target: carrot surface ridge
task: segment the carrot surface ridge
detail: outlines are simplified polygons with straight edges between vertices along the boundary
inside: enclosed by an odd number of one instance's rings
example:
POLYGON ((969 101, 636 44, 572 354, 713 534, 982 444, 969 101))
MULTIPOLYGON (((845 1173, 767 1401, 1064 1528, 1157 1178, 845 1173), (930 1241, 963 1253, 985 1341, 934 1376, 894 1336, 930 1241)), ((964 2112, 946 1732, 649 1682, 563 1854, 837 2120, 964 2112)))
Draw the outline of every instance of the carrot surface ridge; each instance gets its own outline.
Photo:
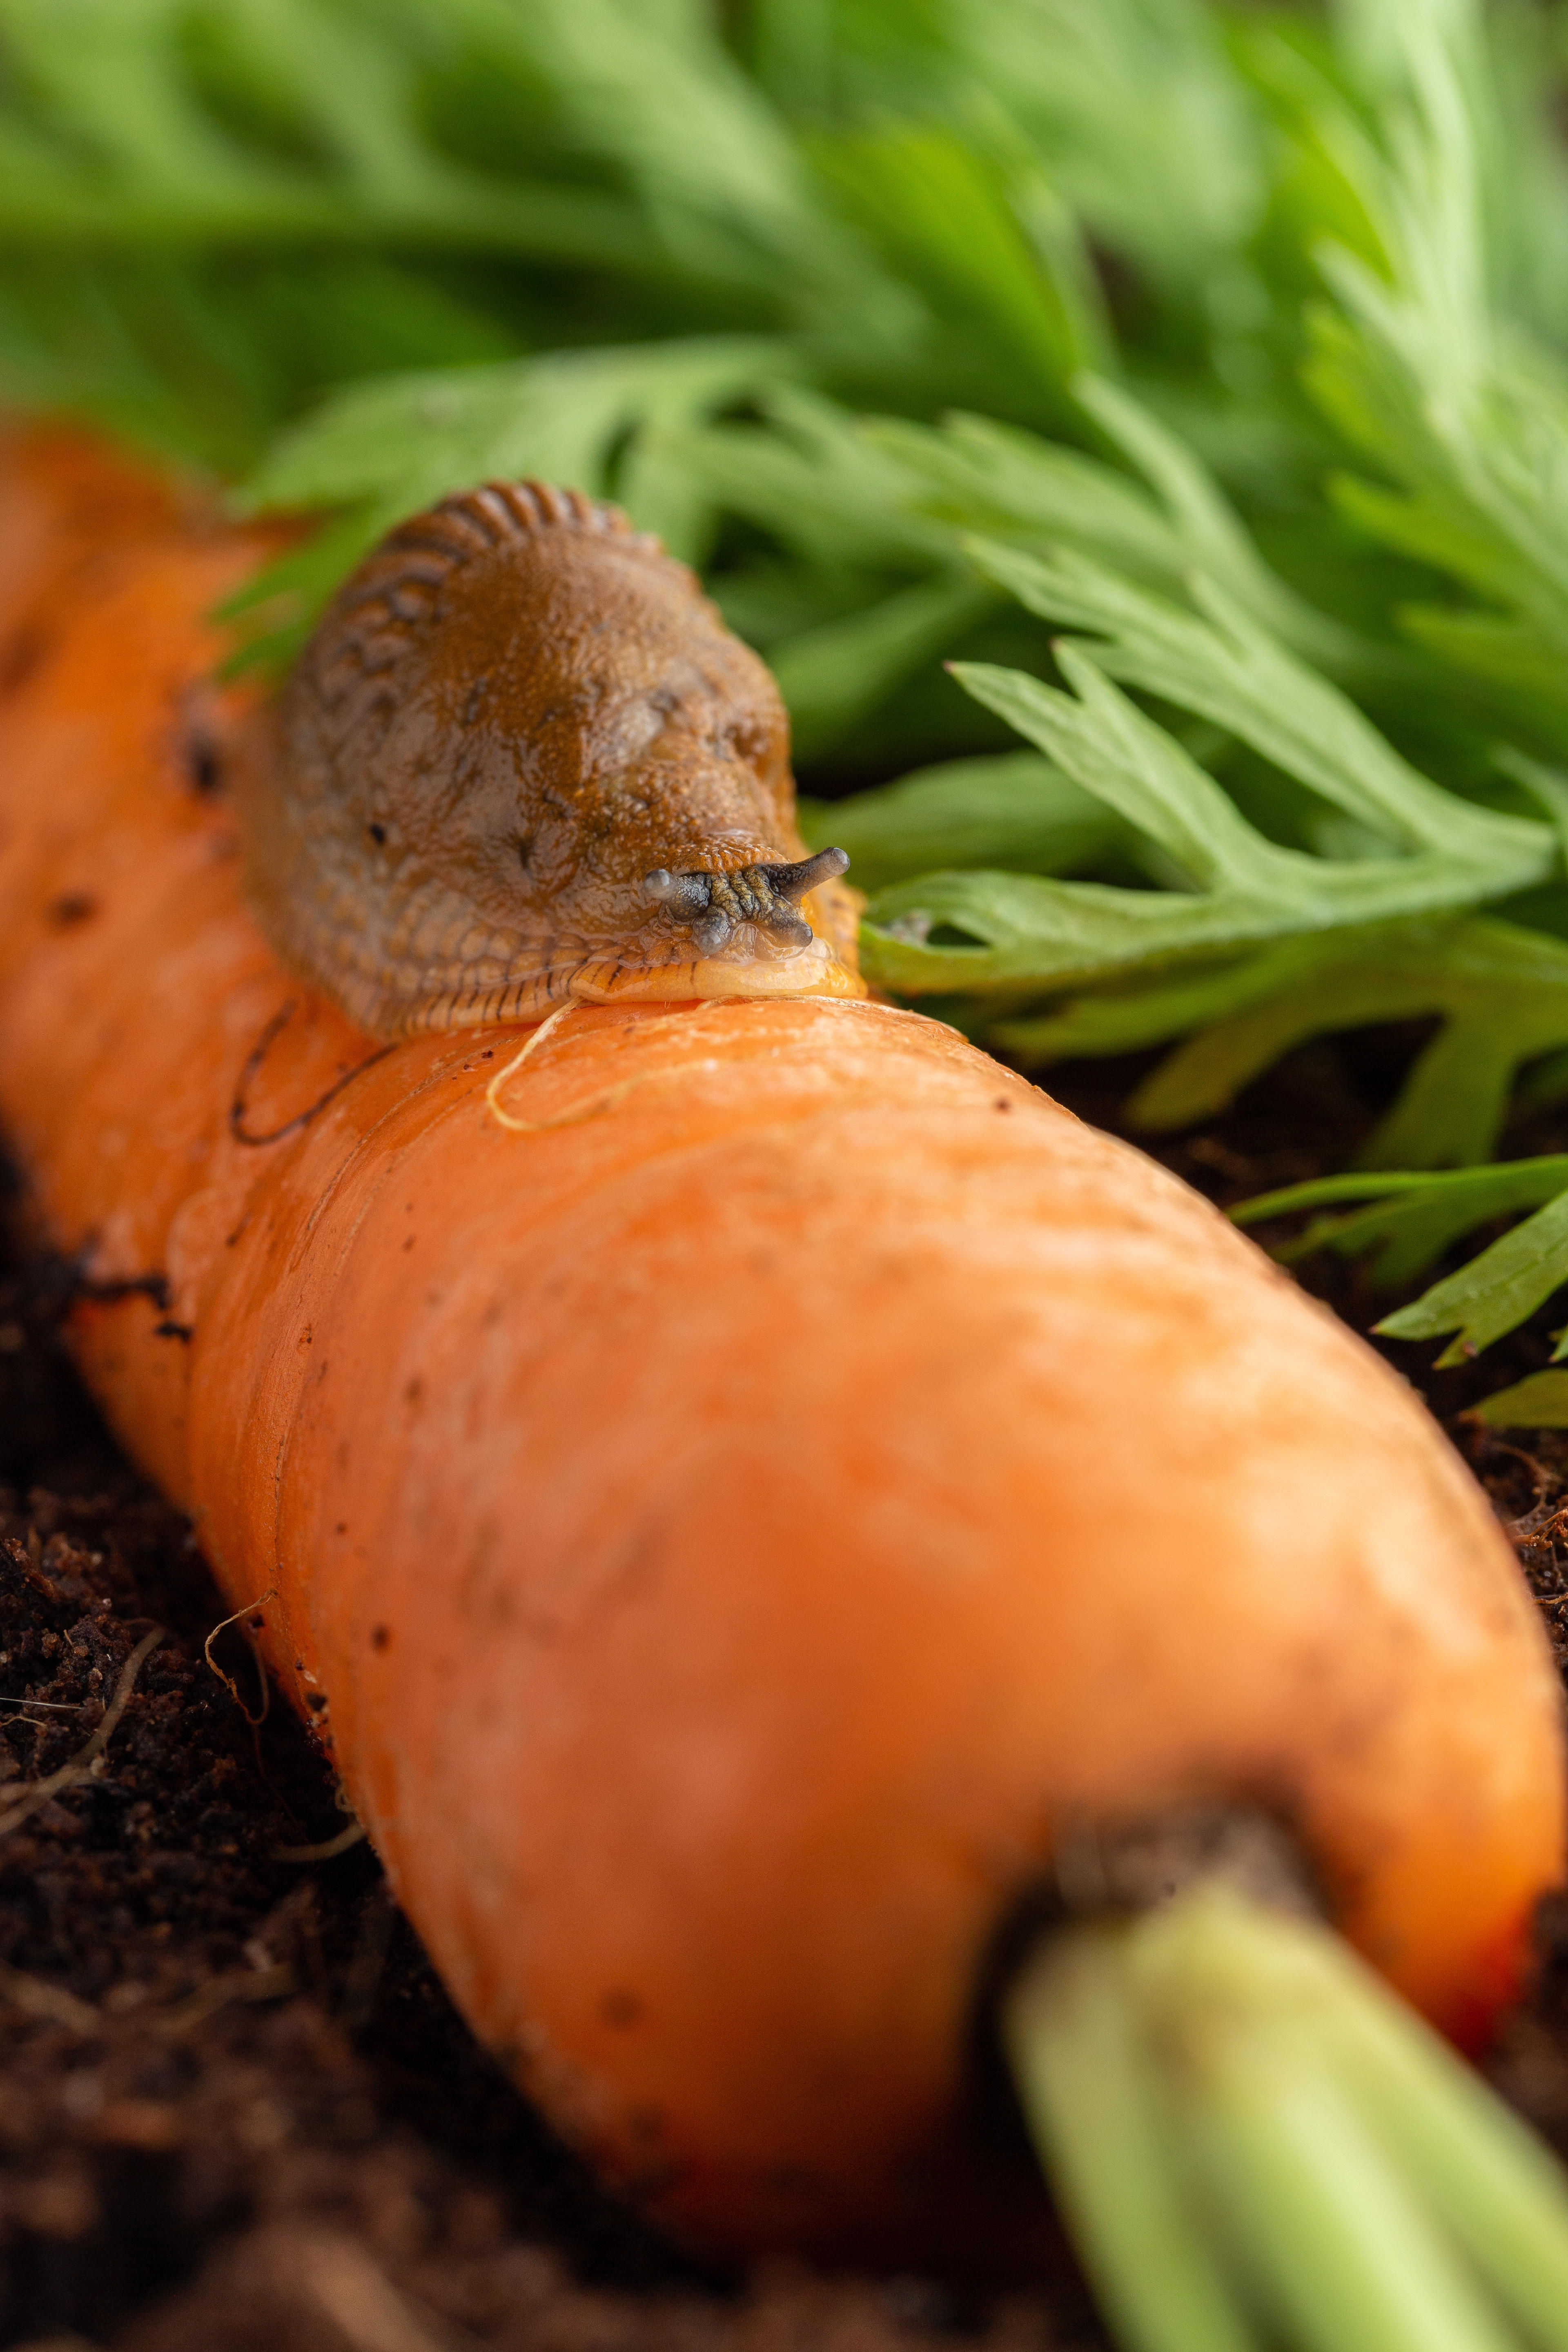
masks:
MULTIPOLYGON (((73 1344, 118 1433, 185 1509, 234 1606, 274 1590, 262 1643, 283 1687, 319 1727, 405 1906, 468 2019, 565 2131, 668 2225, 710 2244, 917 2249, 955 2173, 977 1971, 1001 1923, 1047 1872, 1057 1834, 1197 1797, 1262 1801, 1298 1830, 1343 1931, 1433 2020, 1473 2037, 1515 1984, 1533 1901, 1560 1876, 1563 1831, 1558 1690, 1533 1610, 1486 1504, 1405 1384, 1177 1181, 919 1014, 829 999, 574 1010, 496 1093, 486 1094, 527 1033, 512 1026, 379 1046, 281 972, 240 902, 233 813, 192 771, 190 730, 223 643, 205 615, 255 565, 256 541, 199 522, 101 453, 51 437, 8 445, 0 519, 0 614, 11 649, 0 727, 0 1109, 36 1238, 80 1267, 73 1344)), ((984 2163, 964 2153, 976 2203, 992 2198, 984 2163)))

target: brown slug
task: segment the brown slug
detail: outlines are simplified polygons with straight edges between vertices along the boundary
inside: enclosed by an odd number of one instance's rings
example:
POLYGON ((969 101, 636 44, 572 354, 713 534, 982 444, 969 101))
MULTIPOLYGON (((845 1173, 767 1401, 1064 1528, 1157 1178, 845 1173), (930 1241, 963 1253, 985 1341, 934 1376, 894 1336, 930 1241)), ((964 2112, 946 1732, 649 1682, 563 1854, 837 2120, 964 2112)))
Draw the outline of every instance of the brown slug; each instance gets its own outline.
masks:
POLYGON ((567 1002, 865 993, 854 963, 855 899, 837 880, 848 863, 842 850, 808 855, 795 829, 786 712, 769 671, 727 627, 691 572, 610 505, 526 480, 484 485, 402 524, 361 564, 326 612, 267 721, 259 754, 238 779, 248 899, 275 950, 365 1030, 381 1036, 540 1017, 567 1002))

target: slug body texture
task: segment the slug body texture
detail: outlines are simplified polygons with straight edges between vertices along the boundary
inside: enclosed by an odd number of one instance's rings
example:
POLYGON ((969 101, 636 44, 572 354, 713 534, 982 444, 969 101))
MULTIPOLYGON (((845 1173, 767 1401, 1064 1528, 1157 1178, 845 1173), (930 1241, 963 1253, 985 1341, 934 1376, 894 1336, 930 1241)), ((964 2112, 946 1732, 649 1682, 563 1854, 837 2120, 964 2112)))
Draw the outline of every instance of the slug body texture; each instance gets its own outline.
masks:
POLYGON ((836 883, 842 853, 808 859, 795 826, 787 716, 767 668, 725 625, 691 573, 612 508, 531 482, 496 484, 448 499, 395 530, 345 583, 297 665, 241 789, 248 898, 278 954, 369 1032, 387 1036, 540 1016, 568 1001, 864 993, 854 967, 854 902, 836 883))

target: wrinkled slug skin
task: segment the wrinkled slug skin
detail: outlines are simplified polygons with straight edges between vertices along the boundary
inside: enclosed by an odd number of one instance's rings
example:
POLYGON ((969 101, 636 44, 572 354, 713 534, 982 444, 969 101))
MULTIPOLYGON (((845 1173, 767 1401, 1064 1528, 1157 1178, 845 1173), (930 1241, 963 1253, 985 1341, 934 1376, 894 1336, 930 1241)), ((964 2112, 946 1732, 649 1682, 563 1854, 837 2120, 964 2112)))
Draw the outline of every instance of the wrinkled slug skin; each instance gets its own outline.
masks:
MULTIPOLYGON (((162 1289, 79 1304, 72 1329, 89 1379, 132 1448, 187 1506, 233 1604, 274 1589, 266 1647, 295 1702, 325 1697, 319 1719, 404 1904, 468 2018, 564 2130, 667 2224, 709 2245, 850 2247, 922 2259, 964 2143, 956 2116, 977 1969, 998 1923, 1046 1867, 1055 1826, 1199 1793, 1262 1796, 1299 1825, 1347 1933, 1433 2018, 1471 2036, 1510 1989, 1534 1899, 1559 1877, 1563 1830, 1558 1691, 1532 1607, 1483 1499, 1402 1381, 1186 1189, 919 1015, 826 999, 574 1010, 504 1088, 514 1133, 486 1110, 485 1087, 526 1032, 427 1035, 382 1053, 282 977, 239 904, 231 814, 191 792, 178 756, 180 700, 217 649, 203 618, 255 551, 169 526, 125 527, 68 594, 5 588, 39 648, 0 709, 0 1108, 37 1233, 102 1282, 163 1276, 162 1289), (298 1008, 249 1078, 246 1059, 291 997, 298 1008), (313 1119, 288 1124, 359 1067, 313 1119)), ((1001 2233, 1010 2211, 979 2158, 961 2158, 1001 2233)))

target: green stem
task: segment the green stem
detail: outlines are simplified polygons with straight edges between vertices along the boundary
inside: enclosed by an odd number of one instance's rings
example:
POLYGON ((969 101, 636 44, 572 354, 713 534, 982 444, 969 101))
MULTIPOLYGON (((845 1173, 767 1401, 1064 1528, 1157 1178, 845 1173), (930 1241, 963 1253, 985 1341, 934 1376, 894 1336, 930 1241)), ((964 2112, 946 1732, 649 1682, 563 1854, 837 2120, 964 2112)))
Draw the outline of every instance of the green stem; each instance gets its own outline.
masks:
POLYGON ((1359 2111, 1355 2084, 1336 2063, 1337 2000, 1357 1988, 1326 1985, 1312 1969, 1312 1929, 1268 1918, 1226 1895, 1197 1896, 1149 1922, 1138 1958, 1146 2020, 1173 2091, 1182 2138, 1194 2152, 1215 2213, 1264 2300, 1277 2310, 1293 2341, 1316 2352, 1501 2352, 1509 2339, 1359 2111))
POLYGON ((1529 2130, 1328 1931, 1209 1883, 1128 1925, 1085 1924, 1057 1934, 1020 1976, 1004 2009, 1004 2034, 1027 2119, 1110 2324, 1128 2352, 1224 2352, 1266 2340, 1301 2352, 1502 2352, 1523 2342, 1568 2352, 1568 2180, 1529 2130))
POLYGON ((1088 2270, 1121 2340, 1137 2352, 1254 2352, 1258 2341, 1183 2196, 1124 1965, 1129 1935, 1123 1927, 1085 1927, 1050 1940, 1016 1982, 1005 2009, 1004 2032, 1026 2116, 1088 2270))
POLYGON ((1344 2041, 1344 2065, 1354 2073, 1365 2114, 1495 2294, 1536 2340, 1556 2352, 1568 2352, 1568 2205, 1562 2169, 1542 2142, 1440 2039, 1342 1948, 1330 1946, 1322 1956, 1325 1967, 1363 1978, 1357 1999, 1335 2005, 1335 2023, 1344 2041))
POLYGON ((1327 2079, 1279 2080, 1254 2074, 1244 2051, 1195 2096, 1191 2129, 1218 2209, 1229 2222, 1240 2257, 1256 2276, 1261 2298, 1277 2305, 1293 2338, 1314 2352, 1501 2352, 1509 2340, 1356 2115, 1352 2104, 1327 2079))

